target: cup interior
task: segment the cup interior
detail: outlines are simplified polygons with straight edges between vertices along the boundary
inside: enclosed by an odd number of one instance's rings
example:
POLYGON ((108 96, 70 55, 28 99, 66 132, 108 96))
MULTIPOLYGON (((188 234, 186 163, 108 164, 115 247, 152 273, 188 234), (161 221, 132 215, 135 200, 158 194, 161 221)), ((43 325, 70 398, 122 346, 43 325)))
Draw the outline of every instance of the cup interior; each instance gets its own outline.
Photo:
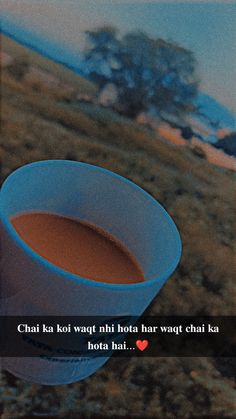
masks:
POLYGON ((61 160, 53 160, 34 163, 26 165, 12 173, 3 184, 0 196, 2 222, 10 225, 10 218, 21 213, 34 211, 49 212, 86 221, 99 227, 106 231, 122 242, 138 261, 144 273, 145 281, 166 277, 172 273, 179 261, 181 253, 181 243, 179 234, 174 222, 162 206, 140 187, 126 179, 114 173, 99 167, 83 163, 61 160))

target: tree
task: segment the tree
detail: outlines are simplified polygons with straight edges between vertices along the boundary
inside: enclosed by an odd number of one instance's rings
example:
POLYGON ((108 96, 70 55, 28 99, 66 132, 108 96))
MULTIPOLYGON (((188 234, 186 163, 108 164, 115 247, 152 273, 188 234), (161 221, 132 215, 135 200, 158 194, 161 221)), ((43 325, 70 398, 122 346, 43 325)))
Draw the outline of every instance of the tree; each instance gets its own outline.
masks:
POLYGON ((236 156, 236 132, 232 132, 224 137, 223 139, 218 140, 216 144, 215 145, 216 148, 221 149, 227 154, 231 155, 232 156, 236 156))
POLYGON ((142 32, 130 32, 119 39, 116 29, 112 27, 104 27, 93 31, 86 32, 89 42, 85 50, 85 62, 89 71, 90 78, 102 88, 107 82, 114 83, 118 90, 118 106, 120 111, 132 117, 136 116, 140 111, 144 111, 153 107, 160 114, 181 115, 194 109, 193 100, 197 92, 198 83, 195 72, 196 62, 192 52, 171 42, 160 39, 153 39, 142 32))

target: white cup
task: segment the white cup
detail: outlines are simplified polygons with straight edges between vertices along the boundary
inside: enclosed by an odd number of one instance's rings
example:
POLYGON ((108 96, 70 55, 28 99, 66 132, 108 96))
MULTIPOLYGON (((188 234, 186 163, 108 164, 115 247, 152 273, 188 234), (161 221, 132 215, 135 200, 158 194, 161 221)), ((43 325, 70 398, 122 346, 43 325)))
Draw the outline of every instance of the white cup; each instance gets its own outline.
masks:
MULTIPOLYGON (((18 169, 7 178, 2 187, 0 194, 1 279, 1 315, 8 316, 103 316, 109 317, 126 315, 140 316, 151 302, 178 264, 181 253, 181 240, 175 224, 161 205, 142 189, 128 180, 108 170, 84 163, 60 160, 34 162, 18 169), (87 279, 65 271, 49 262, 31 249, 19 236, 10 222, 10 218, 18 214, 32 211, 45 211, 86 221, 100 227, 115 237, 125 245, 138 261, 143 270, 145 278, 145 282, 130 284, 110 284, 87 279)), ((32 382, 49 385, 66 384, 80 380, 92 374, 107 361, 108 357, 80 357, 77 363, 71 363, 67 360, 58 362, 32 357, 9 357, 3 359, 3 367, 16 376, 32 382)))

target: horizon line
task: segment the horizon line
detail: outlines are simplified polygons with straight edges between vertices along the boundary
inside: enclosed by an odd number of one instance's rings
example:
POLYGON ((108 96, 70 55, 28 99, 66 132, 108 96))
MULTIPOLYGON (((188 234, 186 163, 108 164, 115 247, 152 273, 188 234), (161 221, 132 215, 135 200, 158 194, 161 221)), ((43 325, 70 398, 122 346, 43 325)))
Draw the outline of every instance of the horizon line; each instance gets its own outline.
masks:
MULTIPOLYGON (((7 37, 8 37, 17 43, 27 48, 56 63, 65 67, 76 74, 82 76, 87 80, 88 80, 86 73, 80 68, 75 66, 76 65, 71 64, 67 61, 63 61, 58 59, 56 55, 52 55, 48 53, 44 50, 27 41, 19 39, 19 38, 8 30, 4 28, 2 24, 0 24, 0 35, 2 34, 7 37)), ((198 95, 202 94, 207 96, 218 103, 220 106, 230 113, 231 117, 235 120, 234 122, 236 125, 236 116, 234 112, 226 105, 222 103, 212 95, 203 90, 198 91, 198 95)), ((31 32, 28 30, 22 29, 26 34, 31 32)), ((21 26, 16 26, 17 30, 21 30, 21 26)), ((9 22, 8 18, 5 20, 9 22)))

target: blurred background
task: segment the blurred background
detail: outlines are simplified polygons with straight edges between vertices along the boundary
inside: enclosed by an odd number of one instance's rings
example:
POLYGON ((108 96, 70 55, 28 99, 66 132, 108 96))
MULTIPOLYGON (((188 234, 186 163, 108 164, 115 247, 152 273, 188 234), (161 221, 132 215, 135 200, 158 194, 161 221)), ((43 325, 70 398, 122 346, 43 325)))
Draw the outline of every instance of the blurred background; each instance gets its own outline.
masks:
MULTIPOLYGON (((36 0, 1 0, 1 33, 0 54, 1 74, 0 183, 14 170, 27 163, 44 159, 65 159, 83 161, 107 168, 134 181, 160 202, 172 216, 180 231, 183 243, 183 253, 180 265, 145 313, 149 315, 236 315, 235 258, 236 97, 235 90, 236 58, 236 3, 224 1, 167 1, 163 2, 88 0, 36 0)), ((149 418, 236 418, 236 358, 113 358, 90 378, 74 384, 52 387, 29 384, 5 372, 0 376, 0 415, 2 419, 25 418, 132 417, 149 418)))

